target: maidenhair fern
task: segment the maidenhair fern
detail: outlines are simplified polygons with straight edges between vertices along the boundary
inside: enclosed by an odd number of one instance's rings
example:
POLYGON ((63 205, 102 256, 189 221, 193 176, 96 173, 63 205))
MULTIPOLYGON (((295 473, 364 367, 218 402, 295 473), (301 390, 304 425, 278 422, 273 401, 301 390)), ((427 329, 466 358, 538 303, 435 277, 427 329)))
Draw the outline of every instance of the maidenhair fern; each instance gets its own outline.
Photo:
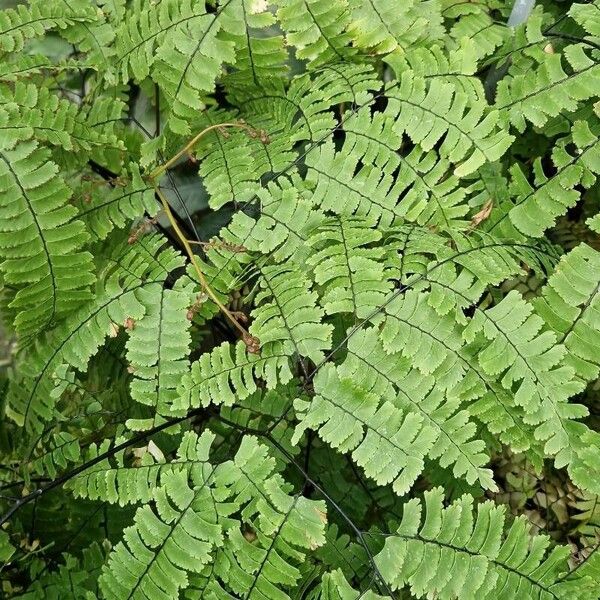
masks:
POLYGON ((512 1, 388 0, 31 0, 0 9, 0 453, 0 565, 2 598, 110 599, 241 598, 248 600, 403 598, 547 600, 600 598, 600 432, 597 419, 600 364, 600 144, 600 0, 549 0, 532 7, 525 23, 512 25, 512 1))

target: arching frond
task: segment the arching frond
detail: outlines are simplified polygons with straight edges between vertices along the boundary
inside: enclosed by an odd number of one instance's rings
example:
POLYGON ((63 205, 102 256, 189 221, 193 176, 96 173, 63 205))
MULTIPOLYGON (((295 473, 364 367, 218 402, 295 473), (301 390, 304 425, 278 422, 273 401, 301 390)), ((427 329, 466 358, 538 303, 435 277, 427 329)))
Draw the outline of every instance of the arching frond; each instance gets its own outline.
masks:
MULTIPOLYGON (((443 493, 440 487, 425 493, 425 515, 423 519, 421 500, 413 499, 405 505, 402 522, 396 533, 387 538, 382 552, 376 556, 376 562, 385 579, 397 590, 407 584, 416 598, 436 593, 440 598, 495 598, 515 596, 546 598, 568 598, 573 591, 569 582, 562 582, 562 576, 568 573, 567 559, 570 553, 567 546, 558 546, 546 553, 550 539, 542 534, 531 538, 528 533, 529 525, 524 517, 514 520, 507 534, 503 534, 505 511, 491 502, 480 504, 474 519, 471 496, 463 496, 445 509, 442 504, 443 493)), ((595 598, 594 584, 591 579, 583 579, 577 589, 581 598, 595 598)))
POLYGON ((317 430, 322 439, 341 452, 351 452, 356 463, 364 469, 366 474, 381 485, 391 483, 396 494, 403 495, 408 491, 424 467, 424 459, 435 442, 437 436, 434 428, 427 424, 421 415, 414 413, 406 413, 367 389, 353 379, 341 376, 333 365, 326 365, 318 373, 314 381, 316 395, 311 401, 297 399, 294 406, 301 421, 292 440, 297 442, 307 428, 317 430))
POLYGON ((255 378, 264 378, 269 388, 274 388, 278 382, 287 383, 292 377, 287 356, 280 348, 278 352, 269 352, 265 350, 258 356, 248 353, 245 344, 239 343, 233 346, 225 342, 210 353, 206 353, 197 361, 192 364, 190 373, 184 376, 178 389, 178 399, 174 405, 176 409, 198 406, 207 406, 212 403, 230 405, 238 398, 242 400, 257 390, 255 378))
POLYGON ((550 53, 545 55, 543 61, 534 73, 525 73, 506 78, 499 82, 496 95, 496 107, 503 117, 519 131, 524 131, 527 120, 539 127, 545 125, 550 118, 559 115, 561 111, 575 111, 581 102, 597 95, 596 83, 600 69, 600 64, 586 53, 586 47, 581 44, 573 44, 564 48, 562 53, 550 53))
POLYGON ((63 29, 74 23, 94 20, 95 11, 87 2, 78 2, 74 5, 75 9, 66 13, 60 0, 51 0, 46 2, 34 1, 29 7, 23 4, 19 4, 14 8, 4 8, 0 14, 0 52, 20 52, 28 39, 41 36, 48 30, 56 28, 63 29))
POLYGON ((24 336, 30 335, 54 323, 92 297, 89 287, 95 281, 91 254, 81 248, 89 237, 82 222, 73 218, 78 211, 67 203, 72 193, 58 172, 58 166, 50 160, 48 152, 32 140, 10 148, 0 149, 0 215, 2 219, 0 245, 1 266, 5 282, 15 287, 11 306, 17 313, 14 327, 24 336))

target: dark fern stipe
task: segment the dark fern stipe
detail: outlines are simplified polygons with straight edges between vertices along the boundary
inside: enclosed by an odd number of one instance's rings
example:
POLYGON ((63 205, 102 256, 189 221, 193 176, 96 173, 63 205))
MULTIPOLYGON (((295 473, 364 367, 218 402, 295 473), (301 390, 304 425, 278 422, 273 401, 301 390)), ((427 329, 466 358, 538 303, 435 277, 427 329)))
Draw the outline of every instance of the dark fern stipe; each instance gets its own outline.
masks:
POLYGON ((600 600, 600 0, 475 0, 5 0, 0 9, 0 598, 31 600, 411 600, 600 600))

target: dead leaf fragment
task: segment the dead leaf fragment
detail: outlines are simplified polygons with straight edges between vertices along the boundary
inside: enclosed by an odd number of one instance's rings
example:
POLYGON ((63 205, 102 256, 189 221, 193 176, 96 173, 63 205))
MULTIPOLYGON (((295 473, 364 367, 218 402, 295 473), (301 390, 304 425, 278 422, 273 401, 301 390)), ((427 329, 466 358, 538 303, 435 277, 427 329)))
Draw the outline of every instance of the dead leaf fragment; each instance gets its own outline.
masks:
POLYGON ((479 225, 485 220, 489 218, 493 208, 493 202, 490 198, 484 205, 480 211, 473 216, 471 220, 470 229, 474 229, 479 225))

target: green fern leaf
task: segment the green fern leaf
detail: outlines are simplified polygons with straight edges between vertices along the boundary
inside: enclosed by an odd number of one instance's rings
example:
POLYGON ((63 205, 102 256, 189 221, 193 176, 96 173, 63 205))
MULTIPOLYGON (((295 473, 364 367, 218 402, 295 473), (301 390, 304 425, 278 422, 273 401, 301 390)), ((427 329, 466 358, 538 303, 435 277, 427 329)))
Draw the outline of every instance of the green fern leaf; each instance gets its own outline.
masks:
MULTIPOLYGON (((192 432, 186 432, 182 437, 175 459, 167 463, 159 460, 147 449, 137 461, 130 461, 124 452, 120 452, 111 459, 106 458, 99 462, 68 482, 67 487, 77 497, 114 503, 124 506, 129 504, 148 503, 152 500, 154 491, 162 484, 164 475, 168 473, 184 473, 193 480, 200 478, 203 472, 213 470, 208 461, 210 447, 215 437, 205 433, 199 437, 192 432), (197 476, 191 473, 199 470, 197 476)), ((105 441, 102 445, 91 444, 86 453, 86 460, 94 460, 109 448, 105 441)))
POLYGON ((324 288, 320 302, 328 315, 340 312, 348 312, 360 319, 366 318, 378 307, 382 304, 391 287, 385 276, 383 260, 385 251, 381 248, 366 247, 382 238, 381 234, 373 228, 373 223, 359 219, 349 219, 344 221, 337 219, 322 224, 308 242, 313 251, 307 261, 314 269, 315 281, 324 288))
POLYGON ((354 45, 378 54, 387 54, 397 50, 406 51, 411 45, 415 45, 441 37, 443 32, 441 11, 439 6, 436 2, 411 0, 403 3, 400 7, 391 5, 382 0, 368 0, 364 2, 353 0, 351 4, 352 12, 352 20, 349 29, 354 45))
POLYGON ((78 204, 79 211, 77 218, 83 221, 91 235, 100 240, 104 240, 113 229, 117 228, 122 229, 145 214, 154 217, 160 209, 155 197, 154 187, 143 180, 137 165, 132 164, 129 171, 130 181, 123 185, 117 185, 108 191, 105 186, 99 187, 93 183, 88 187, 82 186, 80 200, 78 204))
MULTIPOLYGON (((473 518, 471 496, 463 496, 446 508, 442 507, 443 492, 440 487, 425 493, 425 519, 421 523, 421 501, 413 498, 405 506, 402 521, 396 533, 387 538, 383 551, 374 558, 384 578, 396 589, 409 585, 412 594, 419 598, 434 594, 441 598, 462 598, 466 599, 485 598, 534 597, 547 599, 570 597, 570 585, 561 583, 561 578, 568 573, 567 559, 571 553, 567 546, 557 546, 545 557, 550 538, 540 535, 530 538, 527 520, 523 517, 516 519, 504 537, 503 532, 505 518, 504 509, 488 502, 478 505, 477 518, 473 518)), ((594 598, 593 581, 584 580, 578 590, 582 598, 594 598)))
POLYGON ((527 120, 539 127, 544 126, 551 117, 555 117, 563 111, 575 111, 581 102, 595 96, 597 92, 596 82, 600 71, 600 65, 586 54, 585 46, 581 44, 573 44, 564 48, 561 54, 545 54, 542 62, 533 75, 531 72, 504 79, 498 83, 495 106, 505 119, 519 131, 524 132, 527 120))
POLYGON ((138 299, 146 308, 143 318, 127 325, 132 328, 127 345, 127 355, 134 377, 131 383, 131 396, 135 401, 151 407, 151 416, 147 418, 129 419, 125 424, 134 430, 143 430, 150 429, 163 422, 168 417, 179 416, 172 406, 176 398, 176 389, 182 376, 188 371, 189 365, 187 358, 191 337, 189 332, 190 322, 187 318, 187 309, 192 303, 192 298, 185 291, 165 289, 159 285, 145 287, 139 294, 138 299))
POLYGON ((400 496, 408 491, 424 467, 424 458, 437 439, 436 431, 424 421, 423 417, 414 413, 406 414, 389 402, 381 402, 378 395, 366 389, 351 379, 342 377, 333 365, 328 364, 319 370, 314 380, 316 396, 310 401, 299 399, 294 404, 300 420, 292 441, 297 442, 304 431, 309 428, 318 431, 322 439, 341 452, 352 452, 353 459, 380 485, 391 483, 394 490, 400 496))
POLYGON ((290 356, 296 354, 310 358, 315 363, 319 363, 323 356, 323 351, 330 347, 332 327, 320 322, 324 311, 316 306, 317 293, 309 291, 308 282, 301 273, 292 267, 283 268, 278 266, 261 268, 260 289, 255 298, 256 308, 252 315, 253 321, 249 330, 251 334, 257 336, 261 342, 261 346, 268 352, 277 347, 290 356))
POLYGON ((478 480, 485 489, 492 489, 496 487, 490 470, 483 466, 490 461, 484 450, 484 441, 474 439, 477 426, 470 414, 467 401, 471 399, 474 376, 470 375, 460 380, 460 373, 449 375, 446 392, 442 378, 426 377, 410 367, 409 363, 397 353, 389 354, 384 351, 375 329, 370 328, 358 333, 348 341, 348 355, 338 368, 341 376, 347 379, 360 379, 364 385, 402 410, 420 416, 437 434, 436 441, 428 452, 429 457, 440 462, 442 467, 453 465, 454 477, 464 477, 471 484, 478 480))
POLYGON ((297 59, 306 60, 312 65, 316 66, 350 57, 355 53, 349 46, 351 37, 346 30, 350 22, 350 14, 347 0, 342 0, 335 3, 327 3, 320 0, 276 0, 278 8, 277 17, 285 33, 288 45, 295 47, 297 59))
POLYGON ((162 486, 154 490, 153 497, 156 504, 155 511, 147 504, 136 511, 134 525, 124 530, 124 541, 117 545, 109 557, 107 565, 98 582, 106 599, 143 594, 159 598, 172 598, 178 596, 178 590, 187 586, 187 571, 198 572, 209 562, 211 549, 222 543, 222 533, 218 521, 219 516, 217 507, 211 504, 211 493, 218 493, 211 489, 211 473, 194 472, 193 487, 187 483, 187 473, 165 473, 162 486))
POLYGON ((174 404, 174 409, 202 406, 207 406, 212 403, 218 404, 231 405, 238 399, 243 400, 258 389, 254 377, 265 379, 268 387, 274 388, 278 382, 287 383, 292 377, 287 356, 280 348, 275 347, 273 352, 263 349, 260 356, 248 354, 245 344, 241 342, 232 347, 230 343, 224 343, 210 353, 206 353, 197 361, 192 364, 190 373, 184 376, 178 389, 178 399, 174 404))
POLYGON ((592 381, 598 377, 600 366, 599 362, 600 334, 598 315, 600 308, 599 280, 598 275, 600 271, 600 254, 585 244, 581 244, 564 256, 542 291, 542 295, 534 300, 535 311, 542 316, 547 324, 556 334, 559 342, 564 344, 567 350, 567 355, 564 362, 572 367, 580 378, 586 381, 592 381))
POLYGON ((75 219, 76 209, 68 204, 71 192, 57 172, 58 168, 49 158, 48 152, 38 146, 36 142, 23 142, 13 149, 0 149, 0 215, 3 221, 0 242, 3 274, 6 282, 15 286, 16 292, 10 306, 18 312, 14 326, 20 334, 26 336, 43 329, 74 310, 83 302, 91 298, 89 287, 95 280, 92 268, 92 255, 81 250, 88 238, 83 223, 75 219))
POLYGON ((160 250, 165 241, 157 235, 133 246, 119 247, 99 279, 95 299, 83 306, 67 318, 49 334, 48 339, 28 355, 26 364, 21 365, 19 380, 14 380, 9 392, 7 414, 17 422, 23 424, 28 430, 39 431, 45 421, 52 420, 55 401, 52 391, 55 386, 53 374, 61 364, 67 364, 84 371, 89 360, 97 351, 108 335, 112 334, 115 328, 130 318, 135 321, 141 319, 146 308, 137 298, 136 294, 140 289, 164 281, 168 273, 182 264, 181 257, 170 249, 160 250), (136 245, 142 246, 143 250, 137 250, 136 245))
MULTIPOLYGON (((536 160, 534 166, 536 178, 534 187, 528 182, 522 170, 516 165, 512 168, 511 194, 516 198, 514 206, 510 206, 508 216, 518 231, 528 236, 539 237, 556 222, 556 218, 575 205, 580 198, 579 186, 589 188, 594 184, 600 169, 600 149, 597 136, 591 132, 586 123, 578 120, 573 126, 571 135, 563 139, 554 149, 552 157, 557 172, 549 178, 544 172, 540 158, 536 160), (573 157, 567 150, 567 145, 572 141, 577 145, 577 153, 573 157)), ((490 230, 497 228, 501 232, 506 231, 506 214, 496 220, 490 230)))
POLYGON ((455 169, 454 174, 460 177, 472 173, 486 162, 492 162, 499 159, 506 151, 514 139, 499 127, 499 112, 487 110, 487 105, 481 102, 469 106, 468 99, 451 84, 433 78, 428 87, 425 79, 416 76, 408 70, 402 74, 399 88, 390 91, 390 103, 388 112, 393 112, 395 120, 395 129, 397 133, 405 132, 413 141, 427 151, 432 149, 443 138, 438 153, 452 163, 460 163, 455 169))
POLYGON ((18 52, 22 50, 27 40, 36 37, 41 36, 48 30, 56 28, 63 29, 78 21, 89 21, 94 18, 95 12, 92 7, 83 2, 79 3, 78 7, 67 16, 64 11, 64 7, 59 0, 52 0, 48 2, 35 1, 28 7, 20 3, 15 9, 7 8, 0 12, 0 50, 4 52, 18 52))

